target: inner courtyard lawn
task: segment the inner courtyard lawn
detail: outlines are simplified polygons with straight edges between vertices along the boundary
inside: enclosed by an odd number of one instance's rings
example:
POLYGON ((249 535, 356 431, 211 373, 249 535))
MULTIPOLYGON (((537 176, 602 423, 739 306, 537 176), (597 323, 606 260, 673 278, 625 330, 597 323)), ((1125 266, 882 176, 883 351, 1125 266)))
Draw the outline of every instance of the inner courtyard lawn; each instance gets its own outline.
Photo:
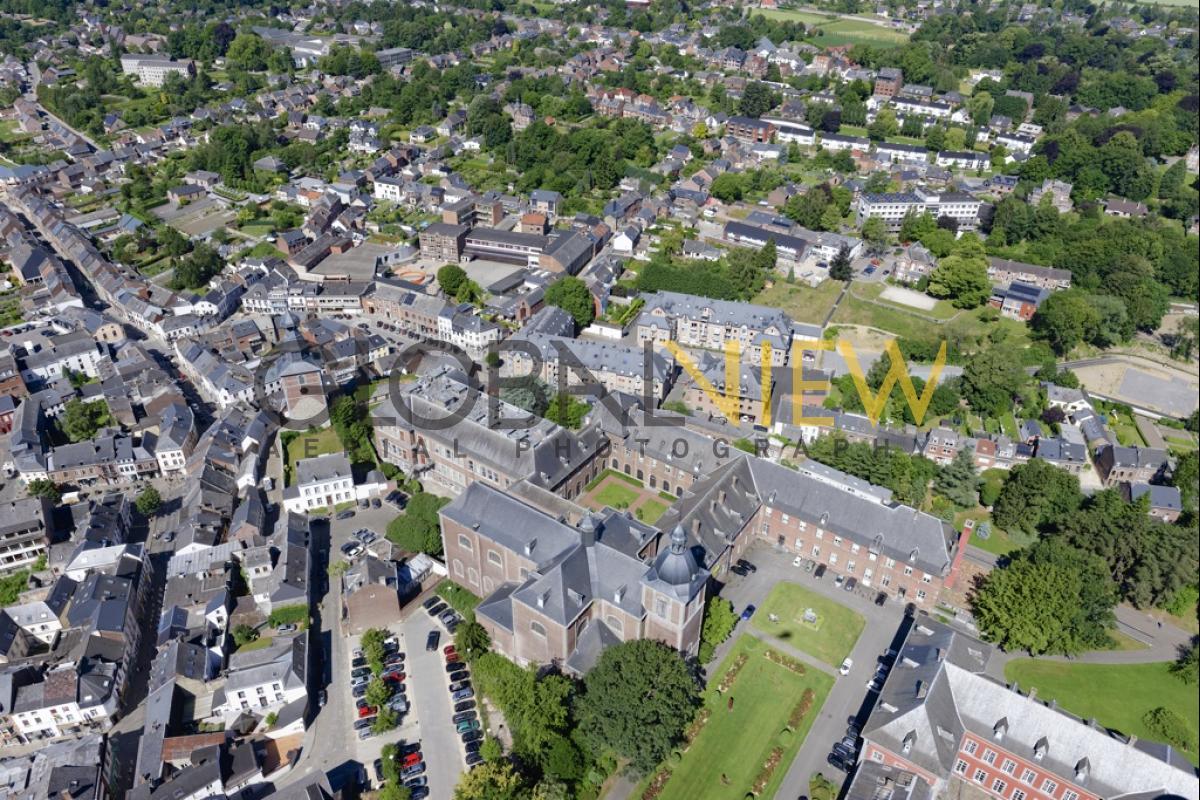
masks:
POLYGON ((321 455, 344 451, 343 445, 332 427, 326 427, 315 431, 302 433, 287 441, 285 446, 286 458, 285 465, 288 485, 294 480, 296 462, 303 459, 311 458, 321 455))
POLYGON ((753 616, 752 622, 756 628, 833 666, 838 666, 851 651, 864 627, 864 618, 845 606, 810 591, 795 583, 781 582, 773 587, 766 600, 753 616), (817 614, 816 625, 804 621, 805 610, 810 608, 817 614), (777 621, 771 621, 771 615, 777 616, 777 621))
POLYGON ((640 497, 638 491, 617 481, 610 480, 592 495, 599 503, 617 508, 629 506, 640 497))
POLYGON ((801 666, 803 674, 768 659, 769 645, 751 635, 743 635, 736 643, 713 676, 703 696, 704 706, 710 716, 677 765, 667 761, 672 774, 659 796, 660 800, 741 800, 747 796, 775 747, 782 748, 774 770, 758 797, 773 797, 818 713, 833 683, 833 677, 815 668, 801 666), (807 689, 812 691, 811 705, 792 732, 780 735, 807 689), (726 693, 719 694, 718 689, 727 673, 743 654, 747 657, 726 693), (729 707, 730 696, 733 700, 732 711, 729 707))
POLYGON ((1195 685, 1187 685, 1169 673, 1170 662, 1114 665, 1070 663, 1036 659, 1022 659, 1010 662, 1005 669, 1006 680, 1018 683, 1023 692, 1036 687, 1038 699, 1047 701, 1054 699, 1065 710, 1083 719, 1095 718, 1099 724, 1127 735, 1136 735, 1141 739, 1158 741, 1159 737, 1144 725, 1143 718, 1148 711, 1164 706, 1183 717, 1191 727, 1193 747, 1183 753, 1195 764, 1200 760, 1196 746, 1197 732, 1200 728, 1200 692, 1195 685))

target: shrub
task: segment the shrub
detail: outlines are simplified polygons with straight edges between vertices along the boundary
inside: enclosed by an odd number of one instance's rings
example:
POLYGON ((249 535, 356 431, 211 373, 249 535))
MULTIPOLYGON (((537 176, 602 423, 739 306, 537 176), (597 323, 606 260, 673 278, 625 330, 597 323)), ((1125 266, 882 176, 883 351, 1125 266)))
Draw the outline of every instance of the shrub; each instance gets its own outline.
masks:
POLYGON ((1164 707, 1159 707, 1147 712, 1142 721, 1153 734, 1169 744, 1181 750, 1188 750, 1192 748, 1195 737, 1187 721, 1174 711, 1164 707))
POLYGON ((288 624, 292 624, 303 627, 307 625, 308 619, 308 606, 303 604, 295 604, 274 609, 268 617, 267 622, 269 626, 276 627, 288 624))

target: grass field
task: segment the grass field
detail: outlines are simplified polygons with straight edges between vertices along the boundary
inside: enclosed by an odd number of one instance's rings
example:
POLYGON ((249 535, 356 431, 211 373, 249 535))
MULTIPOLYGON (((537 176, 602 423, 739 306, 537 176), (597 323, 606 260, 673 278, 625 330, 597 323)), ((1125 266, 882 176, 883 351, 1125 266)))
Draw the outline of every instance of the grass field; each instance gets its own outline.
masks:
POLYGON ((690 800, 701 797, 711 800, 741 800, 748 796, 762 767, 776 746, 782 751, 773 772, 757 796, 773 797, 815 719, 833 683, 833 678, 817 669, 804 669, 802 674, 766 658, 767 645, 753 636, 741 636, 715 674, 715 678, 703 695, 705 706, 711 715, 699 734, 685 752, 659 796, 660 800, 690 800), (791 733, 782 733, 805 690, 813 691, 813 703, 791 733), (718 685, 735 661, 744 654, 747 658, 726 694, 718 694, 718 685), (727 698, 733 698, 732 711, 727 698))
POLYGON ((1143 739, 1156 740, 1155 736, 1141 721, 1148 711, 1161 706, 1171 709, 1183 716, 1192 729, 1193 748, 1185 754, 1195 764, 1199 755, 1195 747, 1195 736, 1200 723, 1200 696, 1196 687, 1186 685, 1169 674, 1169 662, 1123 665, 1076 664, 1053 661, 1023 659, 1010 662, 1005 669, 1006 680, 1018 682, 1024 691, 1036 686, 1040 700, 1056 700, 1065 710, 1084 719, 1095 718, 1099 724, 1127 735, 1133 734, 1143 739))
POLYGON ((297 461, 329 453, 343 452, 342 444, 332 427, 327 427, 314 432, 305 432, 287 442, 286 451, 285 473, 289 486, 294 475, 294 468, 297 461))
POLYGON ((615 481, 609 481, 593 495, 597 502, 615 508, 630 506, 639 496, 638 492, 615 481))
POLYGON ((273 637, 260 635, 258 638, 238 648, 235 652, 240 653, 250 652, 267 648, 273 644, 273 637))
POLYGON ((801 22, 813 29, 805 40, 817 46, 835 46, 845 44, 871 44, 882 47, 896 46, 909 40, 907 33, 863 20, 827 15, 806 11, 783 9, 764 9, 754 11, 772 19, 801 22))
POLYGON ((804 651, 835 667, 850 653, 864 626, 864 620, 860 615, 840 604, 816 594, 797 584, 784 582, 775 585, 766 600, 751 620, 757 629, 804 651), (818 620, 816 628, 803 621, 803 614, 810 607, 817 613, 818 620), (778 622, 771 622, 769 617, 772 613, 778 617, 778 622))
POLYGON ((638 515, 638 519, 648 524, 654 524, 666 511, 668 507, 667 503, 652 499, 647 499, 637 509, 638 515))
POLYGON ((814 289, 804 284, 792 284, 781 281, 766 289, 754 298, 754 303, 782 309, 796 321, 811 324, 822 324, 842 289, 843 282, 828 280, 814 289))
MULTIPOLYGON (((883 301, 876 303, 848 294, 839 305, 831 321, 835 325, 863 325, 886 331, 902 338, 928 339, 930 335, 951 337, 968 340, 977 340, 1001 327, 1007 329, 1006 341, 1017 347, 1029 346, 1030 340, 1027 326, 1017 321, 1002 318, 987 322, 982 315, 986 309, 960 311, 952 318, 937 322, 903 307, 883 301)), ((927 315, 937 319, 940 312, 936 309, 927 315)))

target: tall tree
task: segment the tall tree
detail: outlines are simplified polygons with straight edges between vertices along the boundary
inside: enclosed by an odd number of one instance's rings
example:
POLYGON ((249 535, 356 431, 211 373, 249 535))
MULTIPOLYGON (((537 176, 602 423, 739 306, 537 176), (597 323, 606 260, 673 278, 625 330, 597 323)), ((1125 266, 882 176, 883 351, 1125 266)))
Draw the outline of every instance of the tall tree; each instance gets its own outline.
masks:
POLYGON ((831 279, 841 281, 847 282, 851 280, 853 275, 848 247, 844 243, 830 263, 829 274, 831 279))
POLYGON ((1113 611, 1118 596, 1101 559, 1058 541, 1044 541, 1018 553, 1007 565, 993 570, 972 597, 975 618, 986 638, 1007 650, 1025 650, 1035 655, 1046 653, 1073 655, 1085 650, 1107 646, 1110 641, 1108 632, 1116 620, 1113 611))
POLYGON ((551 285, 545 292, 545 303, 559 307, 571 314, 580 330, 591 324, 595 315, 593 298, 585 283, 580 278, 573 276, 566 276, 551 285))
POLYGON ((935 490, 960 508, 974 508, 977 503, 977 478, 972 449, 964 447, 957 453, 950 463, 940 469, 934 483, 935 490))
POLYGON ((1078 477, 1036 458, 1025 464, 1015 466, 1010 472, 993 507, 993 519, 998 527, 1032 532, 1057 522, 1078 509, 1082 499, 1078 477))
POLYGON ((658 764, 681 739, 684 727, 691 721, 699 702, 698 687, 686 664, 676 651, 658 642, 650 640, 636 640, 611 646, 602 653, 598 662, 585 678, 585 691, 578 704, 580 739, 599 752, 613 752, 618 758, 627 759, 635 770, 644 774, 658 764))
POLYGON ((962 395, 972 407, 979 412, 995 416, 1011 408, 1013 400, 1029 380, 1014 353, 1000 346, 993 346, 975 355, 964 367, 961 383, 962 395))
POLYGON ((991 285, 987 275, 987 264, 986 253, 981 242, 975 236, 968 234, 955 244, 950 255, 942 259, 930 277, 928 292, 935 297, 948 298, 956 308, 974 308, 986 302, 991 292, 991 285))

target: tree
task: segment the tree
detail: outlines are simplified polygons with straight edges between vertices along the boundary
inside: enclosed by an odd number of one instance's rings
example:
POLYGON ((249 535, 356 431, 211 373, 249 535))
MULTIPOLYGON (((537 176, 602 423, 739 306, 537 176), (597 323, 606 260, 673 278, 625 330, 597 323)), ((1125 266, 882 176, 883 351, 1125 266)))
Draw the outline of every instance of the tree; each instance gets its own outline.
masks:
POLYGON ((457 294, 461 287, 468 279, 467 273, 460 266, 453 264, 447 264, 439 269, 437 275, 438 284, 447 295, 453 297, 457 294))
POLYGON ((497 760, 483 763, 463 774, 454 790, 454 800, 517 800, 524 797, 526 793, 524 782, 511 763, 504 760, 497 760))
POLYGON ((977 501, 977 479, 972 451, 968 447, 959 450, 949 464, 941 468, 935 480, 934 487, 937 492, 960 508, 967 509, 976 507, 977 501))
POLYGON ((77 398, 67 402, 60 424, 62 430, 71 442, 76 443, 91 440, 102 427, 112 423, 106 402, 101 401, 85 403, 77 398))
POLYGON ((1038 543, 1016 554, 1007 565, 992 570, 972 597, 974 616, 986 638, 1007 650, 1023 649, 1033 654, 1054 653, 1073 655, 1085 650, 1109 646, 1109 632, 1115 620, 1116 592, 1101 559, 1051 539, 1038 543))
POLYGON ((232 633, 236 646, 240 648, 251 642, 256 641, 259 637, 259 632, 252 626, 245 624, 239 624, 234 628, 232 633))
POLYGON ((864 223, 861 229, 861 234, 868 247, 869 251, 873 254, 882 253, 887 243, 887 233, 885 224, 881 218, 877 217, 870 217, 864 223))
POLYGON ((590 405, 567 393, 559 393, 549 404, 544 415, 546 419, 570 430, 578 430, 582 427, 584 418, 591 409, 590 405))
POLYGON ((267 69, 267 60, 270 53, 270 49, 262 38, 256 34, 250 32, 238 33, 230 43, 225 56, 227 64, 230 69, 239 69, 245 71, 261 71, 267 69))
POLYGON ((378 708, 375 720, 371 727, 373 733, 379 735, 387 732, 395 728, 399 723, 399 714, 387 706, 383 706, 378 708))
POLYGON ((725 203, 740 201, 743 197, 745 182, 741 173, 725 172, 717 176, 713 181, 710 187, 710 193, 715 197, 725 203))
POLYGON ((161 496, 157 489, 152 486, 148 486, 139 494, 135 502, 135 505, 139 513, 146 517, 151 517, 158 513, 162 502, 161 496))
POLYGON ((611 752, 620 758, 627 759, 636 771, 644 773, 656 766, 682 738, 682 731, 692 718, 699 701, 696 681, 676 651, 654 640, 636 640, 615 645, 604 650, 595 666, 585 677, 585 692, 578 702, 579 738, 599 752, 611 752))
POLYGON ((844 244, 839 249, 838 253, 834 257, 830 264, 829 273, 831 279, 848 282, 852 279, 853 274, 850 260, 848 247, 844 244))
POLYGON ((1066 354, 1079 344, 1090 340, 1099 323, 1098 313, 1083 291, 1074 289, 1052 293, 1035 313, 1030 323, 1035 335, 1044 340, 1059 354, 1066 354))
POLYGON ((561 308, 571 314, 579 329, 586 328, 593 321, 595 314, 593 298, 585 283, 576 276, 566 276, 547 288, 544 297, 546 303, 561 308))
POLYGON ((1143 723, 1159 740, 1163 741, 1180 750, 1186 751, 1193 748, 1195 737, 1190 725, 1182 716, 1172 709, 1159 706, 1144 714, 1143 723))
POLYGON ((1172 674, 1180 680, 1189 685, 1194 685, 1200 682, 1200 644, 1194 637, 1189 647, 1181 652, 1178 659, 1173 663, 1170 669, 1172 674))
POLYGON ((1198 504, 1198 495, 1200 495, 1200 451, 1193 450, 1179 457, 1171 478, 1172 484, 1178 488, 1181 495, 1182 505, 1185 510, 1196 511, 1198 504))
POLYGON ((364 657, 374 674, 377 675, 382 674, 385 654, 384 642, 389 634, 385 629, 373 628, 364 632, 360 641, 364 657))
POLYGON ((1122 598, 1141 608, 1165 605, 1180 591, 1196 584, 1200 548, 1194 528, 1166 523, 1149 516, 1149 499, 1144 497, 1128 504, 1116 490, 1107 490, 1091 495, 1079 511, 1064 516, 1059 523, 1056 537, 1081 550, 1094 554, 1103 560, 1122 598))
POLYGON ((758 81, 753 81, 746 85, 739 103, 739 111, 745 116, 757 118, 772 108, 776 101, 771 88, 765 83, 758 81))
POLYGON ((488 736, 484 740, 480 748, 480 755, 486 761, 495 761, 503 757, 503 747, 499 740, 494 737, 488 736))
POLYGON ((961 382, 962 395, 974 410, 982 414, 996 416, 1012 408, 1012 402, 1029 380, 1028 376, 1023 370, 1015 354, 1000 346, 993 346, 975 355, 964 367, 961 382))
POLYGON ((1001 529, 1037 530, 1057 522, 1078 509, 1082 499, 1077 477, 1042 460, 1034 458, 1027 463, 1013 467, 993 506, 993 520, 1001 529))
POLYGON ((26 488, 30 497, 41 498, 47 499, 52 504, 58 504, 61 500, 61 492, 55 483, 47 479, 38 478, 29 482, 26 488))
POLYGON ((442 555, 442 544, 438 512, 449 500, 423 491, 419 491, 411 495, 404 512, 389 523, 387 531, 387 538, 406 551, 414 553, 421 552, 437 556, 442 555))
POLYGON ((377 794, 377 800, 411 800, 412 794, 412 789, 397 781, 388 781, 377 794))
POLYGON ((701 664, 705 664, 712 659, 715 649, 729 637, 737 623, 738 617, 731 603, 727 599, 714 595, 707 600, 698 653, 698 659, 701 664))
POLYGON ((950 298, 953 305, 958 308, 974 308, 986 302, 991 293, 991 285, 987 275, 988 262, 982 243, 972 235, 966 235, 958 242, 949 256, 942 258, 930 277, 928 291, 933 297, 950 298))
POLYGON ((378 677, 374 677, 368 684, 364 697, 368 705, 379 708, 387 704, 393 694, 385 681, 378 677))
POLYGON ((454 635, 454 641, 457 652, 461 654, 466 661, 470 662, 489 650, 491 642, 486 629, 480 624, 472 619, 461 623, 454 635))

